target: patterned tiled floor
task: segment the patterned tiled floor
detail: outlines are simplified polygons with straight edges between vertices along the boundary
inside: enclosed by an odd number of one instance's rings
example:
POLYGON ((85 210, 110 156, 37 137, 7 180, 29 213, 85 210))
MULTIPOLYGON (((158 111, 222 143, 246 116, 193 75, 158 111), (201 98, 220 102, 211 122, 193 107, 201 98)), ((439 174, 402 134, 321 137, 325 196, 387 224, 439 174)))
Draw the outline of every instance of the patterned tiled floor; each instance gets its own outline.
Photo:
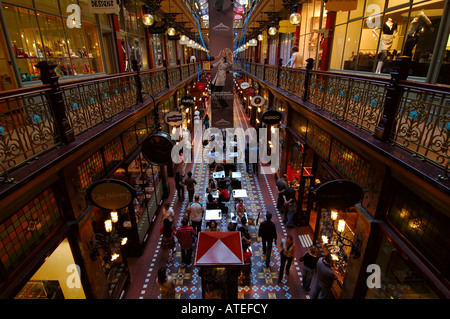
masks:
MULTIPOLYGON (((237 164, 238 169, 242 174, 242 187, 247 190, 248 196, 244 202, 247 208, 247 213, 252 222, 249 226, 249 230, 252 237, 252 261, 250 284, 238 286, 238 299, 297 299, 306 297, 301 287, 301 268, 297 259, 305 252, 305 243, 310 237, 304 229, 297 228, 287 229, 281 221, 281 216, 275 207, 276 196, 272 191, 275 187, 275 179, 273 175, 257 175, 245 172, 245 164, 237 164), (291 267, 289 276, 285 275, 282 281, 278 284, 278 276, 280 257, 278 245, 274 245, 269 269, 264 266, 264 257, 262 251, 262 245, 257 235, 259 223, 265 220, 265 214, 268 210, 274 215, 273 220, 277 227, 278 241, 288 234, 293 235, 296 245, 296 257, 291 267)), ((138 258, 130 258, 131 283, 125 298, 132 299, 155 299, 160 298, 159 289, 155 283, 158 269, 165 263, 160 249, 161 239, 159 233, 159 229, 161 225, 161 216, 158 215, 152 230, 143 255, 138 258)), ((185 266, 181 264, 181 253, 178 245, 176 251, 168 266, 168 272, 176 282, 176 299, 202 299, 201 279, 195 266, 185 266)), ((186 166, 185 173, 191 170, 197 182, 196 193, 203 196, 206 185, 211 173, 208 165, 195 162, 186 166)), ((183 203, 178 202, 174 193, 169 197, 176 214, 174 225, 179 228, 182 217, 186 215, 187 197, 183 203)), ((235 126, 248 127, 248 121, 238 101, 235 100, 234 117, 235 126)), ((221 230, 225 231, 229 218, 225 215, 220 223, 221 230)), ((205 222, 201 229, 205 230, 205 222)))

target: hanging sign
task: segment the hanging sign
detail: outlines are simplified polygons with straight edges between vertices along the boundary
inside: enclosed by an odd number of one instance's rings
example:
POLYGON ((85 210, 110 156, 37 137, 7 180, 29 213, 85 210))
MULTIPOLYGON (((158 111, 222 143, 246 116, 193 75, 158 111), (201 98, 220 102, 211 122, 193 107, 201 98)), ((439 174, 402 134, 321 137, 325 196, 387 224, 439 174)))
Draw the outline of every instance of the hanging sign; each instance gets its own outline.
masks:
POLYGON ((177 126, 182 124, 184 120, 184 114, 178 111, 171 111, 166 114, 164 119, 167 124, 171 126, 177 126))
POLYGON ((253 96, 255 93, 255 89, 254 89, 251 87, 250 87, 246 89, 245 88, 244 93, 248 96, 253 96))
POLYGON ((199 90, 203 90, 205 88, 205 84, 203 82, 199 82, 198 84, 197 82, 197 87, 199 90))
POLYGON ((174 143, 169 134, 164 132, 159 132, 149 136, 143 141, 141 150, 142 154, 147 161, 153 165, 157 166, 161 166, 169 164, 172 162, 171 153, 174 143))
POLYGON ((194 104, 194 100, 192 96, 185 96, 180 99, 180 103, 184 106, 193 106, 194 104))
POLYGON ((265 102, 265 101, 264 97, 258 95, 254 97, 253 97, 251 101, 251 104, 256 107, 263 105, 265 102))
POLYGON ((278 111, 274 110, 269 110, 262 114, 261 119, 262 122, 268 125, 278 124, 282 119, 282 113, 278 111))
POLYGON ((114 0, 90 0, 89 3, 89 9, 91 13, 100 14, 104 14, 119 13, 120 8, 119 7, 118 1, 114 0))
POLYGON ((320 207, 326 209, 333 209, 344 210, 352 206, 353 206, 361 200, 363 195, 363 191, 361 187, 357 184, 351 181, 347 180, 333 180, 325 183, 312 192, 315 200, 320 207))
POLYGON ((250 84, 249 83, 244 81, 245 82, 240 83, 240 88, 244 90, 250 87, 250 84))
POLYGON ((96 206, 103 209, 112 210, 118 210, 126 207, 131 204, 133 199, 135 196, 135 190, 128 184, 120 180, 112 179, 106 180, 101 180, 94 183, 87 191, 87 198, 96 206))

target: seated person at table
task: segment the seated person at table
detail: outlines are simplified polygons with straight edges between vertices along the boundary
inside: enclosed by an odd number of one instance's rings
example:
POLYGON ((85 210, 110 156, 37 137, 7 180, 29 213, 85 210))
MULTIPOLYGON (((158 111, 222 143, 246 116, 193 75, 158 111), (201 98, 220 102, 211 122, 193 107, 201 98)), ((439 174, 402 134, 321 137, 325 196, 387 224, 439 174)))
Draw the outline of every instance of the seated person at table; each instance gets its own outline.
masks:
MULTIPOLYGON (((249 240, 250 240, 249 229, 247 224, 247 220, 245 216, 243 216, 240 221, 241 225, 241 226, 238 227, 238 231, 240 231, 249 236, 245 237, 249 240)), ((247 242, 251 244, 251 241, 249 241, 247 242)))
POLYGON ((217 222, 215 220, 211 220, 208 227, 207 227, 206 231, 219 231, 218 227, 217 226, 217 222))
POLYGON ((210 187, 209 186, 206 190, 207 196, 207 204, 215 204, 217 203, 216 199, 213 198, 212 191, 210 187))
POLYGON ((242 199, 239 199, 238 202, 235 207, 235 211, 239 218, 242 218, 243 215, 246 210, 246 208, 244 204, 242 199))
POLYGON ((229 202, 230 198, 230 196, 226 188, 227 187, 222 187, 220 188, 219 199, 219 203, 222 202, 229 202))
POLYGON ((221 164, 223 163, 216 163, 215 172, 225 171, 223 170, 225 170, 223 165, 221 164))
POLYGON ((212 190, 210 191, 214 191, 217 190, 217 187, 215 182, 213 178, 210 178, 208 183, 208 187, 212 190))

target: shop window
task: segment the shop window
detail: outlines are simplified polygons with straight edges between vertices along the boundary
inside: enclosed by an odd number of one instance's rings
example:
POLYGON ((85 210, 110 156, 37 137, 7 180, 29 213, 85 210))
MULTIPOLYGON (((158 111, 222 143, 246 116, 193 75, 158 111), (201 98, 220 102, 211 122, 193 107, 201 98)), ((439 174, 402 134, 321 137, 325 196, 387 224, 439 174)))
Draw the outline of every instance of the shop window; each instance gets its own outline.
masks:
POLYGON ((362 31, 362 20, 358 20, 348 24, 347 31, 345 39, 345 45, 343 54, 344 62, 344 70, 356 70, 371 71, 375 62, 375 56, 373 52, 369 51, 358 51, 359 47, 361 31, 362 31))
POLYGON ((438 299, 437 295, 434 293, 427 282, 427 279, 412 266, 409 261, 402 257, 402 252, 397 249, 391 244, 387 238, 383 238, 381 244, 376 261, 376 265, 380 266, 381 274, 381 288, 369 288, 365 299, 438 299))
MULTIPOLYGON (((90 64, 90 73, 99 73, 104 72, 102 61, 101 48, 98 36, 98 31, 97 26, 88 24, 84 24, 83 27, 85 34, 87 49, 87 53, 90 64)), ((107 50, 107 48, 104 49, 107 50)))
POLYGON ((46 259, 44 263, 26 284, 16 296, 15 299, 85 299, 86 297, 81 284, 80 274, 78 273, 68 239, 64 239, 51 255, 46 259))
POLYGON ((449 277, 448 265, 445 264, 449 257, 449 253, 448 249, 449 245, 448 229, 450 229, 450 218, 449 218, 419 197, 414 193, 402 185, 397 185, 391 208, 388 213, 388 219, 401 233, 406 238, 410 241, 426 256, 427 256, 434 265, 442 270, 447 278, 449 277))
POLYGON ((438 2, 424 3, 412 6, 408 27, 406 32, 402 55, 410 56, 414 62, 412 75, 426 78, 428 71, 433 53, 435 43, 442 17, 444 4, 443 0, 438 2))
POLYGON ((446 84, 450 84, 450 77, 448 76, 450 73, 450 32, 447 36, 446 40, 446 44, 444 50, 441 61, 441 67, 439 73, 437 82, 439 83, 446 84))
POLYGON ((333 38, 332 53, 330 61, 330 69, 341 69, 342 59, 355 63, 356 61, 356 55, 354 54, 348 57, 342 55, 343 49, 344 51, 345 37, 346 29, 347 25, 343 24, 335 27, 333 38))
POLYGON ((42 47, 42 39, 39 32, 36 16, 33 11, 23 8, 17 7, 10 5, 3 5, 6 25, 8 25, 8 29, 13 49, 16 59, 18 67, 18 71, 22 81, 32 81, 39 80, 39 69, 35 68, 34 65, 44 58, 42 47))
POLYGON ((61 222, 61 214, 55 197, 53 191, 49 188, 36 197, 15 213, 0 224, 0 255, 2 265, 7 274, 11 274, 20 264, 61 222))
MULTIPOLYGON (((88 52, 86 46, 85 40, 83 34, 79 29, 75 28, 68 29, 70 28, 65 27, 65 32, 67 36, 67 42, 68 52, 71 64, 67 71, 69 75, 75 75, 90 74, 90 66, 88 52)), ((67 19, 63 19, 65 26, 67 19)))
POLYGON ((162 38, 161 40, 162 35, 156 34, 152 34, 151 36, 153 56, 154 61, 154 68, 158 68, 163 67, 164 54, 163 51, 163 43, 162 38))
POLYGON ((7 45, 3 37, 3 30, 0 24, 0 91, 8 90, 18 88, 14 79, 13 69, 9 63, 10 59, 7 50, 7 45))
POLYGON ((357 6, 355 10, 352 10, 350 11, 349 20, 361 17, 364 15, 365 5, 365 0, 358 0, 357 2, 357 6))
POLYGON ((176 41, 170 40, 169 41, 168 39, 167 44, 169 59, 168 58, 170 67, 171 66, 175 66, 177 64, 176 53, 176 41))

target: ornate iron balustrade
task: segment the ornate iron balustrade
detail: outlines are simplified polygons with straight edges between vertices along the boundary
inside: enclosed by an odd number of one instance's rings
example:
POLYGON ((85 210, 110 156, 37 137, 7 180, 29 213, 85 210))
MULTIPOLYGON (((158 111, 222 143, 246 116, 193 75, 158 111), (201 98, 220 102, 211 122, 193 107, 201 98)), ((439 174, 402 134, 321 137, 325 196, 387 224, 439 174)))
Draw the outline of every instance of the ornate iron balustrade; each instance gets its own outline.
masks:
POLYGON ((397 68, 393 68, 392 79, 384 79, 379 77, 359 75, 352 75, 335 72, 314 71, 310 69, 290 69, 285 67, 263 64, 245 63, 245 70, 260 80, 265 81, 299 97, 311 103, 318 109, 327 111, 336 120, 348 122, 371 133, 381 140, 400 147, 417 156, 445 170, 439 178, 448 179, 450 164, 450 87, 445 86, 406 81, 409 60, 399 59, 397 68))
POLYGON ((37 89, 19 89, 7 92, 0 93, 0 182, 6 177, 9 170, 19 166, 34 159, 41 154, 57 146, 62 143, 55 124, 55 118, 45 94, 50 90, 50 86, 44 85, 37 89))
MULTIPOLYGON (((142 92, 147 92, 155 96, 159 93, 197 73, 197 64, 193 64, 141 71, 139 75, 135 72, 97 77, 91 79, 69 81, 58 84, 57 77, 53 70, 55 66, 48 63, 47 74, 51 83, 33 87, 2 92, 0 94, 0 182, 13 181, 7 177, 9 172, 30 161, 61 144, 69 143, 78 135, 101 123, 109 121, 121 112, 130 110, 137 105, 139 90, 136 76, 140 81, 142 92)), ((41 75, 46 71, 41 70, 41 75)))
POLYGON ((448 168, 450 161, 450 87, 430 85, 415 83, 402 82, 400 85, 402 89, 402 93, 398 110, 395 117, 396 126, 391 135, 391 142, 413 153, 413 155, 432 162, 440 166, 448 168))

